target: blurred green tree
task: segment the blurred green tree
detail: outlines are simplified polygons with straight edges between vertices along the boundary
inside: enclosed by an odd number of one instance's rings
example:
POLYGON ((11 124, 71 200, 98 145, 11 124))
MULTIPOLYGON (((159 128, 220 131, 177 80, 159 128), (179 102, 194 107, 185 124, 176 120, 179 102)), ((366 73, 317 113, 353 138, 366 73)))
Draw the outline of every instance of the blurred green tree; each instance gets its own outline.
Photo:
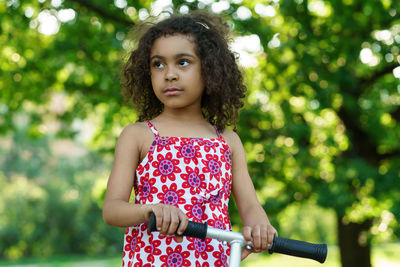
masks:
POLYGON ((254 159, 249 162, 257 188, 278 184, 279 191, 266 191, 266 209, 275 208, 277 212, 290 202, 305 199, 315 199, 320 206, 333 208, 337 214, 338 236, 342 266, 370 266, 370 239, 380 232, 388 233, 395 229, 398 235, 398 223, 393 215, 399 214, 400 111, 399 52, 398 46, 400 42, 399 3, 383 1, 300 1, 269 2, 268 9, 260 4, 248 5, 252 12, 252 17, 242 21, 235 21, 238 31, 248 34, 258 34, 263 48, 262 58, 258 67, 249 76, 252 91, 249 95, 249 106, 242 113, 241 130, 254 159), (269 16, 271 9, 276 11, 275 15, 269 16))
POLYGON ((26 256, 32 256, 40 258, 64 254, 113 254, 120 251, 123 234, 123 230, 106 225, 103 221, 101 212, 104 195, 104 189, 111 164, 98 153, 84 150, 71 141, 59 139, 55 140, 47 135, 35 138, 26 138, 26 124, 18 126, 11 139, 1 139, 0 154, 0 213, 0 258, 17 259, 26 256))
MULTIPOLYGON (((387 0, 345 0, 219 1, 174 1, 174 8, 183 12, 192 9, 209 9, 225 16, 239 35, 253 38, 253 44, 260 44, 254 66, 245 69, 249 91, 245 109, 241 113, 239 131, 248 154, 249 170, 268 212, 277 213, 291 203, 308 200, 317 202, 320 206, 334 209, 337 216, 338 238, 343 266, 370 266, 370 247, 372 236, 399 235, 398 216, 400 212, 399 178, 400 174, 400 84, 399 51, 400 37, 399 2, 387 0)), ((0 67, 0 130, 4 135, 17 130, 18 114, 22 109, 28 112, 29 128, 26 133, 32 137, 52 134, 59 138, 77 136, 87 118, 96 123, 90 144, 91 148, 112 153, 117 133, 122 127, 136 118, 127 106, 121 106, 122 99, 119 92, 119 70, 124 54, 131 45, 126 38, 132 25, 146 18, 154 4, 149 1, 103 1, 90 2, 85 0, 61 1, 10 0, 0 3, 0 67)))

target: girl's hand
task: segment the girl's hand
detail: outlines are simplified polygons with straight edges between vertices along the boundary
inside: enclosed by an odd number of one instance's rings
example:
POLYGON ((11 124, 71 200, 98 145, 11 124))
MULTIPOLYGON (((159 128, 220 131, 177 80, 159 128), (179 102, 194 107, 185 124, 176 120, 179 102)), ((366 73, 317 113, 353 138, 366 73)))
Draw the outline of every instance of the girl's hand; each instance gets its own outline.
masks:
POLYGON ((242 233, 247 244, 253 244, 253 249, 249 250, 245 247, 242 251, 242 255, 241 260, 245 259, 247 256, 253 252, 263 252, 267 250, 269 245, 273 244, 273 239, 277 232, 275 228, 270 224, 259 224, 252 226, 243 226, 242 233))
POLYGON ((175 235, 175 239, 178 242, 182 242, 183 238, 182 234, 186 228, 188 224, 188 219, 186 215, 178 208, 174 206, 170 205, 162 204, 157 204, 153 205, 148 205, 146 211, 145 217, 148 222, 151 212, 153 212, 156 218, 156 227, 160 234, 161 235, 165 235, 170 236, 175 235), (174 234, 177 233, 178 235, 174 234))

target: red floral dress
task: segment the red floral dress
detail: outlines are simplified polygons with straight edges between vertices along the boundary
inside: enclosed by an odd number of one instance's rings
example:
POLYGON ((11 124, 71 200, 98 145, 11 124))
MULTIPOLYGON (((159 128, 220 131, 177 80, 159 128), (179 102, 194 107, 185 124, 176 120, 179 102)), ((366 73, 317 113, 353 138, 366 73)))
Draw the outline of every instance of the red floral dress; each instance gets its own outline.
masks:
MULTIPOLYGON (((161 137, 152 123, 148 121, 148 125, 155 135, 155 139, 143 161, 139 164, 136 171, 135 192, 135 204, 153 204, 162 203, 176 206, 182 210, 190 220, 197 222, 207 222, 209 226, 221 229, 232 230, 228 214, 228 205, 232 182, 231 167, 231 152, 226 142, 216 129, 218 138, 161 137)), ((158 232, 149 232, 147 222, 140 225, 127 228, 124 238, 123 266, 227 266, 229 254, 229 245, 224 245, 217 240, 207 238, 203 241, 196 238, 184 237, 181 243, 176 242, 174 237, 159 236, 158 232)))

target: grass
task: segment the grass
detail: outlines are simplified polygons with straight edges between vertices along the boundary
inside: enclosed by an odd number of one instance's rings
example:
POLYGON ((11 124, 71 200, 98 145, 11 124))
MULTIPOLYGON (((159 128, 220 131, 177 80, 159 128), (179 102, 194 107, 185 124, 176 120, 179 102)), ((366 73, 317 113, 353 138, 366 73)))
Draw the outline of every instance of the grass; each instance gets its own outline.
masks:
POLYGON ((324 264, 322 266, 320 263, 313 260, 294 257, 289 256, 281 254, 275 254, 269 255, 268 253, 264 254, 251 254, 245 264, 241 264, 247 267, 261 267, 268 266, 291 267, 295 266, 298 267, 322 267, 320 266, 327 267, 340 267, 338 249, 336 246, 329 246, 328 249, 328 253, 327 258, 324 264))
POLYGON ((398 243, 392 243, 390 244, 378 245, 374 247, 374 249, 372 252, 372 259, 376 267, 400 267, 400 244, 398 243))
MULTIPOLYGON (((121 255, 112 255, 110 256, 62 256, 46 259, 23 259, 16 261, 0 261, 0 266, 43 267, 76 267, 80 266, 89 267, 121 267, 121 255)), ((242 265, 245 267, 260 267, 269 266, 290 267, 294 266, 299 267, 340 267, 339 252, 337 246, 329 246, 327 259, 323 265, 313 260, 292 257, 279 254, 251 254, 242 265)), ((400 250, 400 243, 392 243, 388 244, 374 246, 372 253, 372 258, 373 266, 378 267, 400 267, 400 253, 397 252, 400 250)))
POLYGON ((77 266, 92 267, 96 266, 103 267, 111 267, 122 266, 121 262, 122 260, 121 255, 99 256, 89 256, 75 255, 69 256, 65 255, 44 259, 32 258, 22 259, 14 261, 0 261, 0 266, 11 266, 15 267, 19 266, 28 267, 79 267, 77 266))

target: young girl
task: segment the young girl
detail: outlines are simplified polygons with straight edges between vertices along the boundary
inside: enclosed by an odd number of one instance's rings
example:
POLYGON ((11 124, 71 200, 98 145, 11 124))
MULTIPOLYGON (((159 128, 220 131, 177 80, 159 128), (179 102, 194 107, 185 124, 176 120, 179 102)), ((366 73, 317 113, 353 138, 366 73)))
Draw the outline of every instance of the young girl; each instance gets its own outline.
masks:
POLYGON ((151 26, 140 36, 138 47, 132 51, 124 69, 125 82, 121 85, 126 95, 131 98, 139 115, 139 122, 129 125, 122 131, 116 146, 114 164, 109 178, 103 213, 105 222, 116 227, 127 227, 124 239, 123 266, 227 266, 230 246, 208 238, 204 240, 179 236, 185 229, 189 220, 203 222, 220 229, 231 230, 227 207, 231 189, 243 223, 243 235, 248 243, 254 243, 253 251, 243 249, 242 259, 252 252, 263 252, 271 244, 276 231, 270 223, 256 196, 255 190, 248 173, 245 154, 241 141, 235 132, 226 129, 227 125, 235 125, 246 89, 234 55, 228 48, 228 26, 220 17, 200 12, 193 12, 187 15, 175 15, 151 26), (147 222, 151 213, 155 213, 158 232, 149 232, 147 222), (132 187, 135 192, 135 204, 129 203, 132 187))

